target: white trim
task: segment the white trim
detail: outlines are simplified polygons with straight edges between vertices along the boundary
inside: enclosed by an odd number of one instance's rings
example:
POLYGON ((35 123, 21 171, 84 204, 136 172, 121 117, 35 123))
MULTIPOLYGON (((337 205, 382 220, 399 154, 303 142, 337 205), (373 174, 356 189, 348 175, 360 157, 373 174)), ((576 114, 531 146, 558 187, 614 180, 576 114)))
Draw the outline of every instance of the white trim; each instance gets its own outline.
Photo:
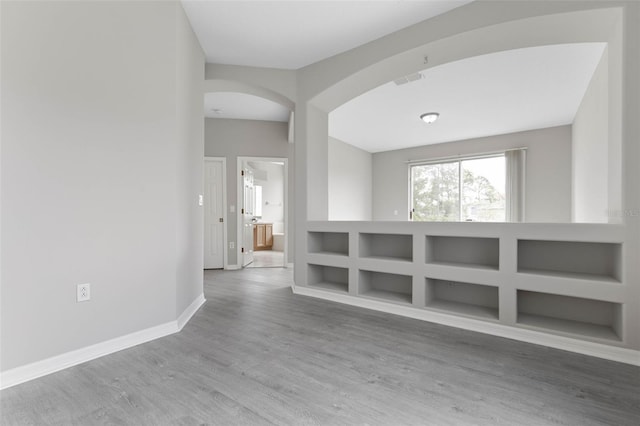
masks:
POLYGON ((288 239, 289 241, 289 193, 289 169, 287 157, 260 157, 238 156, 237 159, 237 224, 237 262, 241 270, 243 261, 241 250, 243 240, 242 229, 242 225, 243 221, 240 206, 242 203, 242 198, 243 184, 240 172, 243 168, 243 163, 251 161, 256 162, 284 162, 283 178, 284 182, 283 195, 284 235, 284 251, 283 249, 284 258, 283 267, 288 267, 287 263, 289 248, 288 239))
POLYGON ((289 268, 293 269, 295 264, 293 263, 287 263, 286 267, 289 268))
POLYGON ((113 353, 179 332, 195 313, 206 301, 201 293, 180 316, 177 320, 172 321, 92 345, 55 356, 5 371, 0 373, 0 389, 4 389, 60 371, 113 353))
MULTIPOLYGON (((222 162, 222 188, 223 210, 223 224, 224 222, 223 231, 223 268, 226 269, 228 264, 228 235, 227 204, 227 176, 226 157, 214 157, 204 156, 204 162, 210 161, 215 162, 222 162)), ((202 184, 206 187, 206 182, 202 184)))
POLYGON ((295 124, 295 119, 294 110, 291 110, 290 112, 288 126, 288 142, 292 144, 295 143, 295 127, 294 122, 295 124))
POLYGON ((242 269, 244 260, 242 249, 244 243, 243 226, 244 224, 242 214, 242 207, 244 202, 243 198, 243 187, 244 183, 242 174, 241 173, 243 169, 243 161, 241 157, 237 157, 236 178, 236 183, 237 187, 236 190, 237 194, 236 207, 236 261, 238 269, 242 269))
POLYGON ((283 263, 283 267, 287 267, 288 254, 290 249, 288 244, 290 232, 289 227, 289 185, 289 171, 288 158, 283 158, 284 165, 283 176, 284 185, 283 190, 283 220, 284 218, 283 255, 284 258, 283 263))
POLYGON ((176 320, 109 340, 59 355, 2 372, 0 380, 0 389, 5 389, 76 365, 144 343, 175 333, 179 331, 176 320))
POLYGON ((568 351, 638 366, 640 366, 640 351, 586 341, 525 329, 463 317, 425 310, 417 308, 357 297, 301 286, 292 286, 293 293, 383 312, 478 332, 568 351))
POLYGON ((205 300, 204 294, 200 294, 182 313, 177 319, 176 322, 179 331, 181 331, 184 327, 198 310, 202 306, 206 303, 206 298, 205 300))
POLYGON ((238 264, 234 264, 236 265, 227 265, 225 268, 225 270, 238 270, 242 269, 240 265, 238 264))

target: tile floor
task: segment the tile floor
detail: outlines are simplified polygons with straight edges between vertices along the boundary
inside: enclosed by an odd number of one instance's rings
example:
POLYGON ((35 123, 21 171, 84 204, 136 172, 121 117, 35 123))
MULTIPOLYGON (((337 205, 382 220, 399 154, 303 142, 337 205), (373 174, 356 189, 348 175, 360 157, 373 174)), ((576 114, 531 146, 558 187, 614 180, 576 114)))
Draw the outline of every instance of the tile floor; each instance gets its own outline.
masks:
POLYGON ((281 267, 285 266, 284 261, 284 253, 280 251, 263 250, 261 251, 254 251, 254 260, 251 264, 247 265, 247 268, 262 268, 277 267, 281 267))

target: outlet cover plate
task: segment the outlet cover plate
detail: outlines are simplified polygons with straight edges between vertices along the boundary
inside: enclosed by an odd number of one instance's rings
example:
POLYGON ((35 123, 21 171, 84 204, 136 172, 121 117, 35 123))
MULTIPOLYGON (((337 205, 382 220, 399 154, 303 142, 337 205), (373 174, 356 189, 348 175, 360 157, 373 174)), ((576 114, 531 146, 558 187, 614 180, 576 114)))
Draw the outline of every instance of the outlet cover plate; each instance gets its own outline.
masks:
POLYGON ((91 300, 90 299, 90 284, 88 283, 84 283, 86 284, 81 284, 77 285, 77 302, 82 302, 91 300))

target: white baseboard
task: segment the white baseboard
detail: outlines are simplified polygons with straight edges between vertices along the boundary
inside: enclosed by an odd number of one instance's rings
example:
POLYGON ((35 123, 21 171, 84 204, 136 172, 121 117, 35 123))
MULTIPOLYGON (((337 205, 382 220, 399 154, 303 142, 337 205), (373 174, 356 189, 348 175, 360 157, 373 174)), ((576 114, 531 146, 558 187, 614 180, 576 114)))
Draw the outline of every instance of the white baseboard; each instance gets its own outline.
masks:
POLYGON ((288 268, 293 269, 295 264, 293 263, 287 263, 286 268, 288 268))
POLYGON ((176 320, 176 324, 179 332, 183 328, 188 322, 191 318, 206 301, 204 294, 200 294, 183 312, 176 320))
POLYGON ((638 366, 640 366, 640 351, 562 336, 473 319, 464 317, 425 310, 409 306, 403 306, 379 301, 300 286, 292 286, 293 293, 384 312, 473 331, 526 342, 582 354, 638 366))
POLYGON ((205 303, 204 295, 200 294, 180 316, 177 320, 169 322, 112 339, 29 364, 11 369, 0 373, 0 389, 5 389, 80 364, 163 337, 179 332, 200 307, 205 303))
POLYGON ((241 266, 236 264, 237 265, 228 265, 223 269, 228 270, 239 270, 243 268, 241 266))

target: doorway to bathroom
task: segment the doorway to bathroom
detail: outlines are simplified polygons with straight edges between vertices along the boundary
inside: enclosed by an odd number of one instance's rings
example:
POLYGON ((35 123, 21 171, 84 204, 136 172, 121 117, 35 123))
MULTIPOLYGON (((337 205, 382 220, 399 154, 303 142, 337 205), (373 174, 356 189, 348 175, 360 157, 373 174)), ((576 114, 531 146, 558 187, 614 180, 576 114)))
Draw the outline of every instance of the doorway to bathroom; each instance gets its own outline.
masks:
POLYGON ((287 241, 288 219, 287 215, 288 175, 287 158, 238 157, 238 168, 239 172, 238 181, 238 239, 241 243, 239 249, 238 258, 242 260, 242 268, 287 267, 287 241))

